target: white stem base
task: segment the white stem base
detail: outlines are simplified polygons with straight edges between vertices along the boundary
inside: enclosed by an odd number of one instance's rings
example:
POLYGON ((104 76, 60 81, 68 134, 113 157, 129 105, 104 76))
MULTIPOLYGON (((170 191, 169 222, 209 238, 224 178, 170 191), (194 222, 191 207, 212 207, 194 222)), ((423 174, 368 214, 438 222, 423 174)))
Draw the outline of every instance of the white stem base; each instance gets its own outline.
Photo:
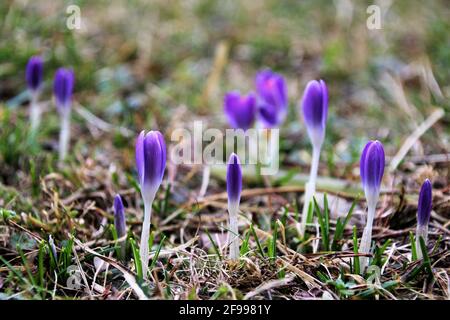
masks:
MULTIPOLYGON (((378 200, 378 196, 373 199, 368 199, 368 212, 366 225, 363 232, 360 244, 359 253, 367 254, 370 253, 372 237, 372 229, 374 217, 375 216, 376 204, 378 200)), ((363 274, 368 265, 369 259, 368 257, 360 257, 360 273, 363 274)))
POLYGON ((416 234, 416 245, 417 259, 421 259, 423 258, 423 254, 420 243, 420 237, 422 237, 425 243, 425 245, 427 244, 428 232, 428 226, 423 226, 417 225, 416 234))
MULTIPOLYGON (((316 190, 316 183, 318 171, 318 167, 320 158, 321 145, 317 146, 313 146, 313 154, 309 181, 305 185, 305 192, 304 203, 302 213, 302 219, 300 227, 300 236, 304 236, 306 228, 307 221, 308 215, 308 210, 316 190)), ((314 210, 314 205, 312 206, 313 210, 314 210)))
POLYGON ((239 203, 235 203, 228 201, 229 223, 229 230, 228 234, 229 248, 229 259, 234 260, 238 260, 240 255, 239 243, 238 222, 238 209, 239 203))
POLYGON ((142 227, 141 239, 140 244, 140 256, 142 267, 143 278, 147 280, 148 274, 149 252, 149 242, 150 230, 151 220, 152 208, 152 204, 154 200, 156 192, 152 192, 147 198, 143 196, 144 200, 144 219, 142 227))
POLYGON ((37 130, 40 124, 41 117, 41 113, 40 106, 38 102, 38 93, 32 93, 31 95, 30 108, 30 120, 31 132, 34 134, 37 130))
POLYGON ((70 138, 70 110, 65 113, 61 115, 61 127, 59 139, 59 160, 61 164, 65 159, 67 155, 69 142, 70 138))
POLYGON ((205 165, 203 167, 202 184, 199 193, 199 198, 203 198, 205 195, 209 184, 210 176, 210 167, 211 166, 205 165))

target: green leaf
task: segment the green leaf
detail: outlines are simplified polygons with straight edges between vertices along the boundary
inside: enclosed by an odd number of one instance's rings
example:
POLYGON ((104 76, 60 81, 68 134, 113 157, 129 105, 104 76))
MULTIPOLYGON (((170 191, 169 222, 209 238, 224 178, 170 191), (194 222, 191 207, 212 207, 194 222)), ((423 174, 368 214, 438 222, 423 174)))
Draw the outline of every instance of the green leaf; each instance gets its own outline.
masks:
MULTIPOLYGON (((355 254, 358 254, 358 245, 357 230, 356 226, 353 226, 353 249, 355 254)), ((360 260, 358 256, 355 256, 354 259, 354 268, 353 273, 356 274, 360 274, 360 260)))

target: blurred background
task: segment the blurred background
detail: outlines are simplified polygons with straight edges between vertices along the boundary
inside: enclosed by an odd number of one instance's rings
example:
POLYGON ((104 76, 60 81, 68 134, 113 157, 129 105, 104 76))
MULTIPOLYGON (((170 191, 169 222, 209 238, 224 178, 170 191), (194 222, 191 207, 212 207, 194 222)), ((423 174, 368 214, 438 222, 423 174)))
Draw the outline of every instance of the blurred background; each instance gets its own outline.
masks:
MULTIPOLYGON (((11 173, 27 166, 22 154, 33 155, 33 147, 21 142, 26 121, 25 65, 31 55, 41 54, 45 61, 45 88, 41 98, 47 105, 40 140, 45 149, 54 149, 60 122, 51 99, 53 73, 60 65, 73 68, 76 76, 75 99, 78 104, 73 115, 73 147, 79 157, 73 161, 84 161, 89 157, 118 162, 128 171, 134 164, 134 135, 142 129, 160 129, 169 138, 172 128, 189 124, 195 119, 203 119, 212 127, 227 128, 222 101, 225 92, 231 90, 254 91, 254 76, 259 69, 270 68, 283 74, 287 78, 291 113, 282 129, 281 142, 283 168, 308 167, 310 148, 305 129, 298 111, 298 103, 307 80, 322 78, 329 84, 330 110, 321 175, 354 179, 353 172, 363 146, 368 139, 379 139, 385 144, 388 160, 393 157, 407 137, 437 108, 442 108, 447 112, 413 147, 407 156, 420 159, 427 155, 443 155, 449 153, 450 37, 450 4, 446 0, 423 1, 354 1, 350 0, 318 1, 215 1, 211 0, 161 1, 45 1, 5 0, 0 3, 0 101, 2 105, 2 127, 0 131, 2 155, 6 165, 2 170, 3 182, 16 183, 20 177, 11 173), (368 7, 375 4, 381 10, 380 29, 368 29, 368 7), (67 22, 74 15, 66 10, 72 4, 79 8, 81 28, 70 30, 67 22)), ((447 183, 448 165, 444 165, 441 182, 447 183)))

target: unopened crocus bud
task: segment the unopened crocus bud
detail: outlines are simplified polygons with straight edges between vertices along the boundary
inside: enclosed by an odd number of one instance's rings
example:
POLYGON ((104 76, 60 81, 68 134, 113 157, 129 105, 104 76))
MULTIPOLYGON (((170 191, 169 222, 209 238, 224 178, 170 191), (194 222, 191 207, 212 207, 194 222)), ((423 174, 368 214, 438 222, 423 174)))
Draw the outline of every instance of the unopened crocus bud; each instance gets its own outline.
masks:
POLYGON ((227 176, 226 178, 227 182, 227 186, 228 200, 233 203, 240 203, 240 198, 242 187, 242 174, 240 162, 238 157, 235 153, 231 153, 227 167, 227 176))
POLYGON ((302 105, 303 115, 308 134, 312 143, 314 146, 321 145, 323 142, 325 134, 326 125, 328 109, 328 92, 326 84, 323 80, 316 81, 315 79, 307 83, 302 100, 302 105))
POLYGON ((126 234, 126 222, 124 206, 122 200, 121 195, 117 194, 114 199, 114 224, 117 234, 118 238, 123 238, 126 234))
POLYGON ((70 108, 71 104, 74 85, 74 74, 72 70, 64 68, 59 68, 55 73, 53 89, 57 108, 60 113, 65 113, 70 108))
POLYGON ((67 154, 70 137, 70 118, 72 97, 74 85, 74 74, 72 70, 64 68, 60 68, 55 72, 54 83, 54 87, 53 85, 55 100, 57 109, 61 117, 61 126, 59 144, 59 159, 61 163, 64 160, 67 154))
POLYGON ((247 95, 241 95, 237 92, 233 91, 226 94, 224 100, 224 108, 225 114, 232 128, 237 129, 243 129, 244 131, 250 128, 253 124, 255 119, 256 113, 256 98, 254 94, 250 93, 247 95))
POLYGON ((381 183, 384 172, 385 162, 385 155, 383 145, 378 140, 368 142, 363 150, 360 161, 360 173, 362 185, 367 199, 369 201, 374 198, 375 202, 377 200, 380 190, 381 183))
POLYGON ((426 179, 422 186, 419 194, 418 207, 417 218, 416 241, 417 256, 420 260, 423 256, 423 253, 421 249, 420 242, 420 236, 424 241, 426 246, 428 235, 428 226, 432 208, 432 185, 430 180, 426 179))
POLYGON ((146 198, 148 193, 156 192, 162 181, 166 164, 166 147, 164 139, 162 135, 159 131, 151 131, 147 133, 143 130, 138 137, 136 145, 136 162, 139 179, 144 199, 146 198))
POLYGON ((144 202, 144 219, 142 229, 140 247, 140 255, 144 280, 147 276, 149 257, 149 240, 152 204, 154 200, 156 193, 162 182, 166 164, 166 147, 164 139, 162 135, 159 131, 151 131, 146 134, 143 130, 137 138, 136 147, 136 163, 139 181, 141 188, 141 192, 144 202))
POLYGON ((115 229, 117 233, 117 238, 119 239, 120 249, 120 258, 125 260, 126 250, 126 224, 125 211, 121 196, 117 194, 114 199, 114 223, 115 229))
POLYGON ((284 78, 279 74, 275 73, 268 69, 259 72, 256 77, 256 87, 259 98, 258 107, 260 117, 265 127, 270 128, 277 127, 284 121, 287 114, 288 106, 287 89, 284 78))
MULTIPOLYGON (((383 146, 379 141, 375 140, 367 143, 362 153, 360 163, 360 172, 362 184, 366 197, 368 210, 366 226, 365 226, 361 240, 359 252, 366 254, 370 251, 372 235, 372 227, 375 214, 376 205, 378 200, 380 191, 382 178, 384 173, 385 157, 383 146)), ((368 258, 364 256, 361 260, 361 272, 363 273, 368 264, 368 258)))
POLYGON ((242 174, 240 162, 238 157, 235 153, 231 153, 227 167, 227 178, 226 176, 228 199, 229 225, 229 237, 230 251, 229 255, 230 259, 235 260, 239 259, 239 245, 238 222, 238 211, 242 188, 242 174))
POLYGON ((418 204, 417 221, 418 225, 423 226, 424 226, 428 225, 431 213, 432 205, 432 187, 431 183, 429 179, 426 179, 424 183, 423 183, 420 191, 418 204))
POLYGON ((313 148, 311 166, 310 177, 305 186, 305 199, 302 214, 302 222, 300 226, 300 233, 304 236, 308 213, 313 195, 315 197, 316 183, 320 157, 321 147, 324 141, 326 124, 328 109, 328 93, 326 85, 323 80, 311 80, 307 85, 304 92, 301 105, 304 119, 309 137, 313 148))
POLYGON ((26 78, 28 89, 33 92, 34 92, 38 91, 41 87, 43 78, 43 61, 41 57, 39 56, 32 56, 29 60, 26 67, 26 78))

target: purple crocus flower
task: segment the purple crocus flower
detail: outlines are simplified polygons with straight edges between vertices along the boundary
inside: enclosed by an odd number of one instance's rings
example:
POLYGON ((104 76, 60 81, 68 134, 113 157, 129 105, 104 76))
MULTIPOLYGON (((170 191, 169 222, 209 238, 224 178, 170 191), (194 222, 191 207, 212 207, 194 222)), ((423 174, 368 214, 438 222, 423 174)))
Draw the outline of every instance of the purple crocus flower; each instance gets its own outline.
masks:
POLYGON ((140 186, 144 189, 151 189, 155 191, 158 189, 162 181, 166 164, 166 147, 164 138, 159 131, 151 131, 146 134, 143 130, 138 137, 136 145, 136 162, 140 186))
POLYGON ((240 162, 238 157, 235 153, 231 153, 227 167, 227 175, 226 179, 227 183, 227 189, 228 197, 229 201, 235 203, 239 203, 242 187, 242 174, 240 162))
POLYGON ((426 179, 424 183, 422 185, 419 196, 418 207, 417 219, 418 225, 423 226, 424 226, 428 225, 431 213, 432 205, 432 186, 430 180, 426 179))
POLYGON ((238 157, 235 153, 231 153, 227 167, 227 185, 228 201, 229 223, 229 242, 230 250, 229 255, 230 259, 235 260, 239 259, 239 244, 238 221, 238 209, 241 195, 242 187, 242 174, 240 162, 238 157))
POLYGON ((114 199, 114 223, 118 238, 123 238, 126 234, 126 222, 124 206, 122 200, 121 195, 117 194, 114 199))
POLYGON ((143 130, 137 138, 136 147, 136 162, 140 186, 141 184, 141 192, 144 202, 144 222, 143 220, 140 248, 140 254, 144 279, 147 279, 147 275, 149 258, 149 240, 152 204, 154 200, 156 193, 162 182, 166 164, 166 146, 162 134, 158 131, 151 131, 146 134, 143 130))
MULTIPOLYGON (((376 206, 378 201, 382 178, 384 173, 385 157, 383 146, 379 141, 375 140, 376 141, 369 141, 366 145, 362 153, 360 163, 360 171, 361 179, 367 202, 368 211, 366 225, 364 229, 360 244, 359 252, 365 254, 369 253, 371 246, 373 219, 374 221, 376 206)), ((363 274, 368 264, 368 257, 361 257, 360 260, 361 271, 363 274)))
POLYGON ((316 81, 315 79, 307 83, 302 100, 302 105, 303 115, 309 136, 313 145, 322 145, 325 134, 326 125, 328 109, 328 92, 326 84, 323 80, 316 81))
POLYGON ((383 146, 380 141, 374 140, 376 141, 369 141, 363 150, 360 161, 360 172, 362 184, 364 190, 368 199, 370 195, 378 195, 380 190, 381 183, 384 172, 385 160, 385 155, 383 146))
POLYGON ((72 70, 64 68, 60 68, 55 72, 54 83, 54 92, 57 108, 60 113, 64 112, 70 108, 73 91, 74 85, 74 74, 72 70))
POLYGON ((35 92, 39 90, 42 84, 43 78, 43 61, 41 57, 39 56, 32 56, 29 60, 26 67, 26 79, 28 87, 30 91, 35 92))
POLYGON ((261 71, 256 75, 256 87, 258 95, 260 99, 258 107, 261 120, 267 128, 272 128, 280 125, 284 120, 287 114, 288 105, 287 90, 284 78, 279 74, 275 73, 268 69, 261 71))
POLYGON ((428 232, 428 225, 431 213, 432 207, 432 185, 430 181, 426 179, 421 188, 419 195, 417 218, 416 238, 416 242, 417 258, 422 259, 423 255, 422 248, 420 242, 420 238, 424 239, 425 245, 427 244, 428 232))
POLYGON ((256 111, 256 98, 254 94, 250 92, 247 96, 239 94, 241 93, 234 91, 226 93, 224 100, 224 110, 228 120, 232 128, 237 129, 242 129, 245 131, 250 128, 253 124, 255 119, 256 111))

